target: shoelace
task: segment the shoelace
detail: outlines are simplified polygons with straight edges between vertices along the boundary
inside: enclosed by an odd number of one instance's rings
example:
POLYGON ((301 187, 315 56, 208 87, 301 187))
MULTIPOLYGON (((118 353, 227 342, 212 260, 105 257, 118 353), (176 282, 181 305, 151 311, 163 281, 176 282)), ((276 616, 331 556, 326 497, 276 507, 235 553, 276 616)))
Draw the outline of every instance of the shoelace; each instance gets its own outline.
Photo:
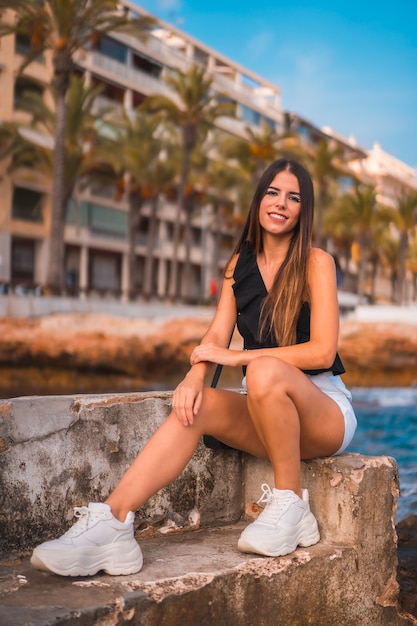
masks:
POLYGON ((88 522, 91 515, 91 511, 85 506, 80 507, 74 507, 74 517, 79 518, 77 522, 63 535, 67 537, 72 537, 76 536, 85 531, 88 527, 88 522))
POLYGON ((293 495, 291 494, 276 496, 267 484, 262 484, 261 488, 263 493, 259 500, 256 502, 259 504, 265 503, 265 507, 258 517, 258 520, 266 524, 274 524, 279 516, 287 509, 289 504, 294 501, 293 495))

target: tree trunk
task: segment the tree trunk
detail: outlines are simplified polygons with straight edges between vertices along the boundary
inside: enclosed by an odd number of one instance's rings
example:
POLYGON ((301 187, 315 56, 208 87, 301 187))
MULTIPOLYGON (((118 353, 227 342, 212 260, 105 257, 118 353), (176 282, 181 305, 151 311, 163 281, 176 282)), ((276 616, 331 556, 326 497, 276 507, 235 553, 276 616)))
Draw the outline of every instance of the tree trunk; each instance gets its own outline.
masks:
POLYGON ((359 241, 359 252, 360 258, 359 258, 358 281, 358 286, 357 290, 358 296, 358 300, 360 304, 364 302, 365 288, 366 275, 367 259, 367 253, 368 245, 367 238, 363 237, 359 241))
POLYGON ((53 84, 56 90, 56 118, 53 173, 52 201, 49 252, 49 258, 47 278, 47 287, 54 293, 61 294, 65 287, 65 270, 64 266, 65 252, 65 244, 64 240, 66 216, 65 195, 64 187, 65 169, 66 119, 66 94, 68 86, 68 80, 65 76, 65 71, 62 71, 61 66, 64 62, 61 58, 54 62, 55 67, 53 84))
POLYGON ((135 248, 136 246, 136 236, 138 231, 142 202, 140 190, 129 191, 129 203, 128 226, 128 266, 129 270, 128 283, 128 299, 132 300, 136 292, 135 282, 136 262, 135 248))
POLYGON ((325 181, 321 181, 319 184, 318 202, 316 210, 316 228, 315 245, 318 247, 323 247, 323 236, 322 232, 323 228, 323 222, 324 208, 326 203, 327 197, 327 185, 325 181))
POLYGON ((182 128, 182 138, 183 154, 180 183, 178 193, 176 219, 174 225, 173 248, 173 258, 171 266, 171 270, 169 292, 169 297, 173 300, 177 299, 180 290, 179 281, 179 260, 178 256, 180 243, 181 221, 184 205, 186 188, 189 176, 191 156, 192 151, 195 147, 197 135, 197 129, 195 123, 186 123, 182 128))
POLYGON ((396 305, 396 300, 397 280, 397 272, 393 270, 394 271, 391 271, 390 279, 391 293, 391 302, 396 305))
POLYGON ((378 255, 374 254, 372 257, 371 262, 371 302, 374 303, 376 298, 376 280, 379 262, 379 260, 378 255))
POLYGON ((147 240, 145 262, 144 269, 143 292, 144 298, 148 301, 153 294, 153 287, 152 283, 154 260, 153 249, 154 251, 155 244, 157 225, 158 195, 156 195, 152 198, 151 207, 151 212, 149 222, 149 227, 147 240))
POLYGON ((179 286, 179 253, 181 224, 181 219, 183 211, 185 195, 185 190, 188 178, 191 151, 184 151, 181 175, 180 183, 178 193, 176 212, 176 216, 174 224, 173 239, 173 251, 171 267, 169 291, 168 294, 170 298, 174 301, 177 299, 179 286))
POLYGON ((408 294, 406 276, 406 263, 408 244, 408 232, 401 232, 399 242, 399 265, 398 288, 398 302, 400 305, 407 304, 408 300, 408 294))
POLYGON ((215 225, 213 253, 212 258, 210 264, 210 278, 213 279, 218 280, 219 276, 219 263, 221 243, 222 231, 221 208, 218 203, 214 208, 215 216, 215 225))
POLYGON ((183 302, 191 302, 192 296, 192 284, 191 261, 192 237, 192 218, 194 211, 194 199, 192 194, 191 196, 185 199, 185 211, 186 219, 184 235, 185 252, 184 261, 184 267, 181 293, 183 302))

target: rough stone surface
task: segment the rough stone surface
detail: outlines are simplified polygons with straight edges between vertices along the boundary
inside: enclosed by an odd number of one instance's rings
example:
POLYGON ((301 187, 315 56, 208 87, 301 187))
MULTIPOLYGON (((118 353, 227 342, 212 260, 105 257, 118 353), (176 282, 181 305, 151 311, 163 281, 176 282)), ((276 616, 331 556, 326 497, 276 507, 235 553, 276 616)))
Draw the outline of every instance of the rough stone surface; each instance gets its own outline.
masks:
POLYGON ((416 619, 417 625, 417 515, 411 515, 397 525, 398 541, 398 572, 397 576, 400 588, 400 603, 404 610, 413 615, 416 619))
MULTIPOLYGON (((0 551, 19 550, 31 547, 46 537, 63 534, 72 516, 72 507, 105 499, 148 439, 168 414, 171 394, 162 392, 115 396, 51 397, 31 397, 0 401, 0 408, 11 416, 6 420, 0 421, 0 435, 5 443, 5 450, 0 455, 0 492, 3 496, 0 511, 0 551)), ((202 443, 178 480, 152 498, 137 516, 136 525, 145 534, 161 527, 186 527, 236 521, 241 516, 243 489, 238 490, 235 477, 240 474, 240 453, 219 452, 214 456, 202 443)))
POLYGON ((72 506, 103 499, 169 410, 170 392, 155 393, 49 398, 22 398, 0 401, 2 436, 8 447, 0 455, 2 506, 0 510, 0 549, 6 554, 0 572, 0 623, 41 625, 70 623, 91 624, 185 625, 220 623, 234 625, 253 623, 275 626, 277 612, 283 625, 305 624, 378 626, 411 624, 413 617, 398 609, 397 544, 394 520, 398 491, 398 475, 395 461, 388 457, 365 457, 354 453, 302 463, 304 485, 310 489, 312 510, 317 517, 322 539, 318 545, 277 560, 242 555, 235 549, 243 515, 255 515, 260 483, 272 481, 270 464, 235 451, 212 451, 200 445, 183 475, 149 502, 137 516, 136 533, 145 553, 145 567, 137 576, 116 578, 105 576, 73 580, 30 571, 26 555, 37 542, 62 533, 68 527, 72 506))
POLYGON ((353 546, 323 542, 308 549, 299 549, 291 555, 275 559, 241 554, 236 548, 236 541, 244 525, 240 524, 143 540, 144 564, 142 571, 135 575, 119 577, 100 575, 89 578, 68 579, 31 570, 27 558, 4 559, 0 566, 0 623, 37 626, 77 624, 102 626, 128 623, 140 626, 187 626, 221 624, 225 626, 245 626, 249 624, 295 626, 310 624, 324 626, 405 626, 413 623, 408 615, 398 610, 394 597, 382 602, 380 595, 368 595, 369 584, 357 570, 361 555, 353 546))
POLYGON ((347 373, 343 376, 347 384, 353 386, 375 387, 382 386, 408 386, 417 384, 417 324, 399 324, 382 322, 368 323, 344 320, 341 325, 339 341, 339 348, 347 373))

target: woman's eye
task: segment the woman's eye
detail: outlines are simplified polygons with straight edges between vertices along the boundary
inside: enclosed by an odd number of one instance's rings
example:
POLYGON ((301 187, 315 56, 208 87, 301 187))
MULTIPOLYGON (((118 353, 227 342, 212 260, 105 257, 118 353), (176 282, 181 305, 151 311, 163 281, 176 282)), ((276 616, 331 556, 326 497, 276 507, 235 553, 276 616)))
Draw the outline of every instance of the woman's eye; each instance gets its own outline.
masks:
POLYGON ((267 189, 266 195, 277 196, 278 194, 278 192, 276 190, 270 189, 268 191, 267 189))
POLYGON ((301 202, 301 198, 299 196, 295 196, 291 195, 287 197, 289 198, 288 199, 294 202, 300 203, 301 202))

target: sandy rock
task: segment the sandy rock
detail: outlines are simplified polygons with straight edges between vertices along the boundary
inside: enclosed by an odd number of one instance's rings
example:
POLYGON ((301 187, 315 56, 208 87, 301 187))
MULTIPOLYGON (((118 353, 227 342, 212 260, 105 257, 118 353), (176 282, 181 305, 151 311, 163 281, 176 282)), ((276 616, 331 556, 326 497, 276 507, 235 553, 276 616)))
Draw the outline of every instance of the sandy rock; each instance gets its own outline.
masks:
POLYGON ((341 325, 339 341, 339 351, 347 372, 343 379, 351 386, 411 386, 417 385, 417 325, 396 324, 379 322, 374 324, 345 321, 341 325))
MULTIPOLYGON (((20 375, 33 381, 43 377, 43 384, 39 388, 48 388, 48 378, 56 386, 56 377, 69 373, 75 385, 76 378, 88 374, 89 379, 94 376, 124 378, 134 381, 136 387, 146 387, 147 382, 158 380, 163 381, 171 376, 179 379, 187 369, 192 349, 199 341, 208 327, 209 320, 204 317, 185 319, 130 319, 97 314, 57 314, 35 319, 0 318, 0 366, 3 380, 6 385, 8 377, 15 379, 20 375)), ((347 371, 344 377, 346 383, 351 386, 405 386, 417 384, 417 325, 397 325, 390 323, 370 323, 342 321, 340 332, 339 351, 347 371)), ((240 348, 241 342, 239 336, 235 335, 233 345, 240 348)), ((113 389, 120 389, 120 380, 113 385, 113 389)), ((61 389, 66 388, 64 381, 61 389)))

